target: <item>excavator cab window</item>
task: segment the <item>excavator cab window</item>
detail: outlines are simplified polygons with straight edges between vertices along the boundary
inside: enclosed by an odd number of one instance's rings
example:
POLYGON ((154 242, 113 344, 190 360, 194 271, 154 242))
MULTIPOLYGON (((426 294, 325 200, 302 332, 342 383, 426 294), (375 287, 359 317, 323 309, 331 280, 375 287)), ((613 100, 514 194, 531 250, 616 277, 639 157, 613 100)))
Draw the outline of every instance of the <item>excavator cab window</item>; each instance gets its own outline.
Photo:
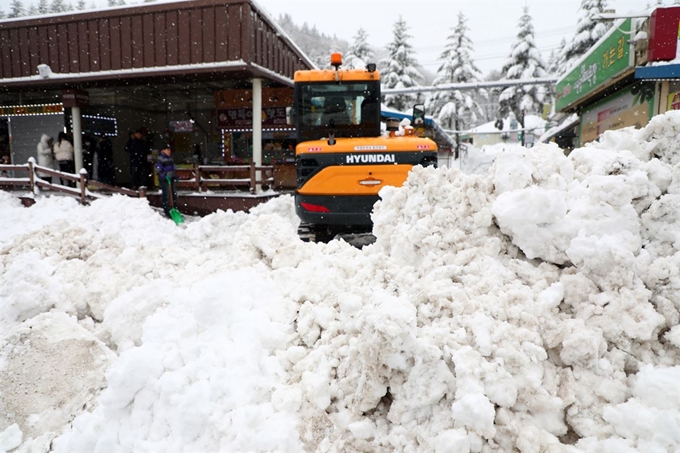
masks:
POLYGON ((298 141, 316 139, 328 136, 331 129, 337 137, 351 137, 376 136, 380 135, 378 87, 377 82, 357 82, 351 83, 312 82, 296 85, 296 105, 295 109, 298 113, 298 141))

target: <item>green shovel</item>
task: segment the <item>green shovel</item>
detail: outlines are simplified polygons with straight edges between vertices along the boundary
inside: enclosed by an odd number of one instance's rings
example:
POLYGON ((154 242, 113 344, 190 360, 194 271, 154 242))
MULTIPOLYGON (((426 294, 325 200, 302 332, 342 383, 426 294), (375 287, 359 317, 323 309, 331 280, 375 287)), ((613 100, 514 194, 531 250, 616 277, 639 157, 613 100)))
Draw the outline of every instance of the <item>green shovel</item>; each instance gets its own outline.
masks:
POLYGON ((170 175, 166 175, 166 179, 168 183, 168 188, 170 204, 171 208, 169 212, 171 219, 178 225, 185 221, 182 215, 175 207, 174 203, 172 186, 171 179, 170 175))

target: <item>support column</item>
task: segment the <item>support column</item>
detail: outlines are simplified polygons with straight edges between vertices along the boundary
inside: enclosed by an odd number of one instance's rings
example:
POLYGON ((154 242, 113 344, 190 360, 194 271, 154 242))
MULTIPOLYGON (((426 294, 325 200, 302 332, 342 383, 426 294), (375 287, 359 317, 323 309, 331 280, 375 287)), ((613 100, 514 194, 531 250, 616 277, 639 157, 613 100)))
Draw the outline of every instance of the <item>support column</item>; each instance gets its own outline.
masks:
MULTIPOLYGON (((256 167, 262 166, 262 81, 259 77, 252 80, 252 106, 253 110, 252 114, 253 124, 253 162, 256 167)), ((261 180, 262 176, 260 171, 256 171, 256 180, 261 180)), ((261 190, 261 185, 257 184, 255 188, 255 193, 259 193, 261 190)))
MULTIPOLYGON (((73 138, 75 171, 77 175, 83 167, 82 136, 81 119, 81 107, 72 107, 73 138)), ((91 178, 91 175, 88 175, 88 178, 91 178)))

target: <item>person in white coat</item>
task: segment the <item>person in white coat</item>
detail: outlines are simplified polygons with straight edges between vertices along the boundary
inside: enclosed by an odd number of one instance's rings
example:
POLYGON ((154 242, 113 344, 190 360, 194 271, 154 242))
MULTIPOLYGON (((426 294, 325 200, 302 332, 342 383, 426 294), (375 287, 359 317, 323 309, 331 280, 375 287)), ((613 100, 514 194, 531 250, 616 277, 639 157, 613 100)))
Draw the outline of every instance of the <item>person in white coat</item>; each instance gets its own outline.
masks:
MULTIPOLYGON (((53 169, 53 138, 46 134, 42 134, 41 140, 37 146, 38 165, 46 168, 53 169)), ((52 181, 52 177, 47 174, 43 172, 38 171, 37 174, 39 177, 49 183, 53 182, 52 181)))
MULTIPOLYGON (((53 146, 54 156, 59 165, 59 170, 62 172, 74 174, 75 173, 74 150, 73 146, 64 132, 60 132, 57 141, 53 146)), ((61 178, 61 183, 75 188, 75 182, 62 179, 61 178)))

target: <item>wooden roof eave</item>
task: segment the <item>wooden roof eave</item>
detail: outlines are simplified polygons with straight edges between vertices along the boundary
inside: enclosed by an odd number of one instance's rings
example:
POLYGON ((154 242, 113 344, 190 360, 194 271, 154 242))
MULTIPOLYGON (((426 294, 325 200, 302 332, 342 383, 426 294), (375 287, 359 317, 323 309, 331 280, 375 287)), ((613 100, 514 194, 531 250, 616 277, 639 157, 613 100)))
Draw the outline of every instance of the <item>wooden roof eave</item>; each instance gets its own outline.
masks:
POLYGON ((217 64, 188 66, 150 68, 73 74, 56 74, 47 78, 42 78, 38 76, 0 80, 0 91, 8 92, 15 91, 25 91, 29 89, 53 89, 76 88, 86 89, 91 87, 145 84, 151 82, 157 83, 170 82, 192 82, 213 81, 223 79, 239 79, 245 81, 255 78, 261 78, 266 80, 265 85, 279 85, 293 87, 293 80, 255 64, 250 64, 243 62, 229 62, 222 65, 217 64))

